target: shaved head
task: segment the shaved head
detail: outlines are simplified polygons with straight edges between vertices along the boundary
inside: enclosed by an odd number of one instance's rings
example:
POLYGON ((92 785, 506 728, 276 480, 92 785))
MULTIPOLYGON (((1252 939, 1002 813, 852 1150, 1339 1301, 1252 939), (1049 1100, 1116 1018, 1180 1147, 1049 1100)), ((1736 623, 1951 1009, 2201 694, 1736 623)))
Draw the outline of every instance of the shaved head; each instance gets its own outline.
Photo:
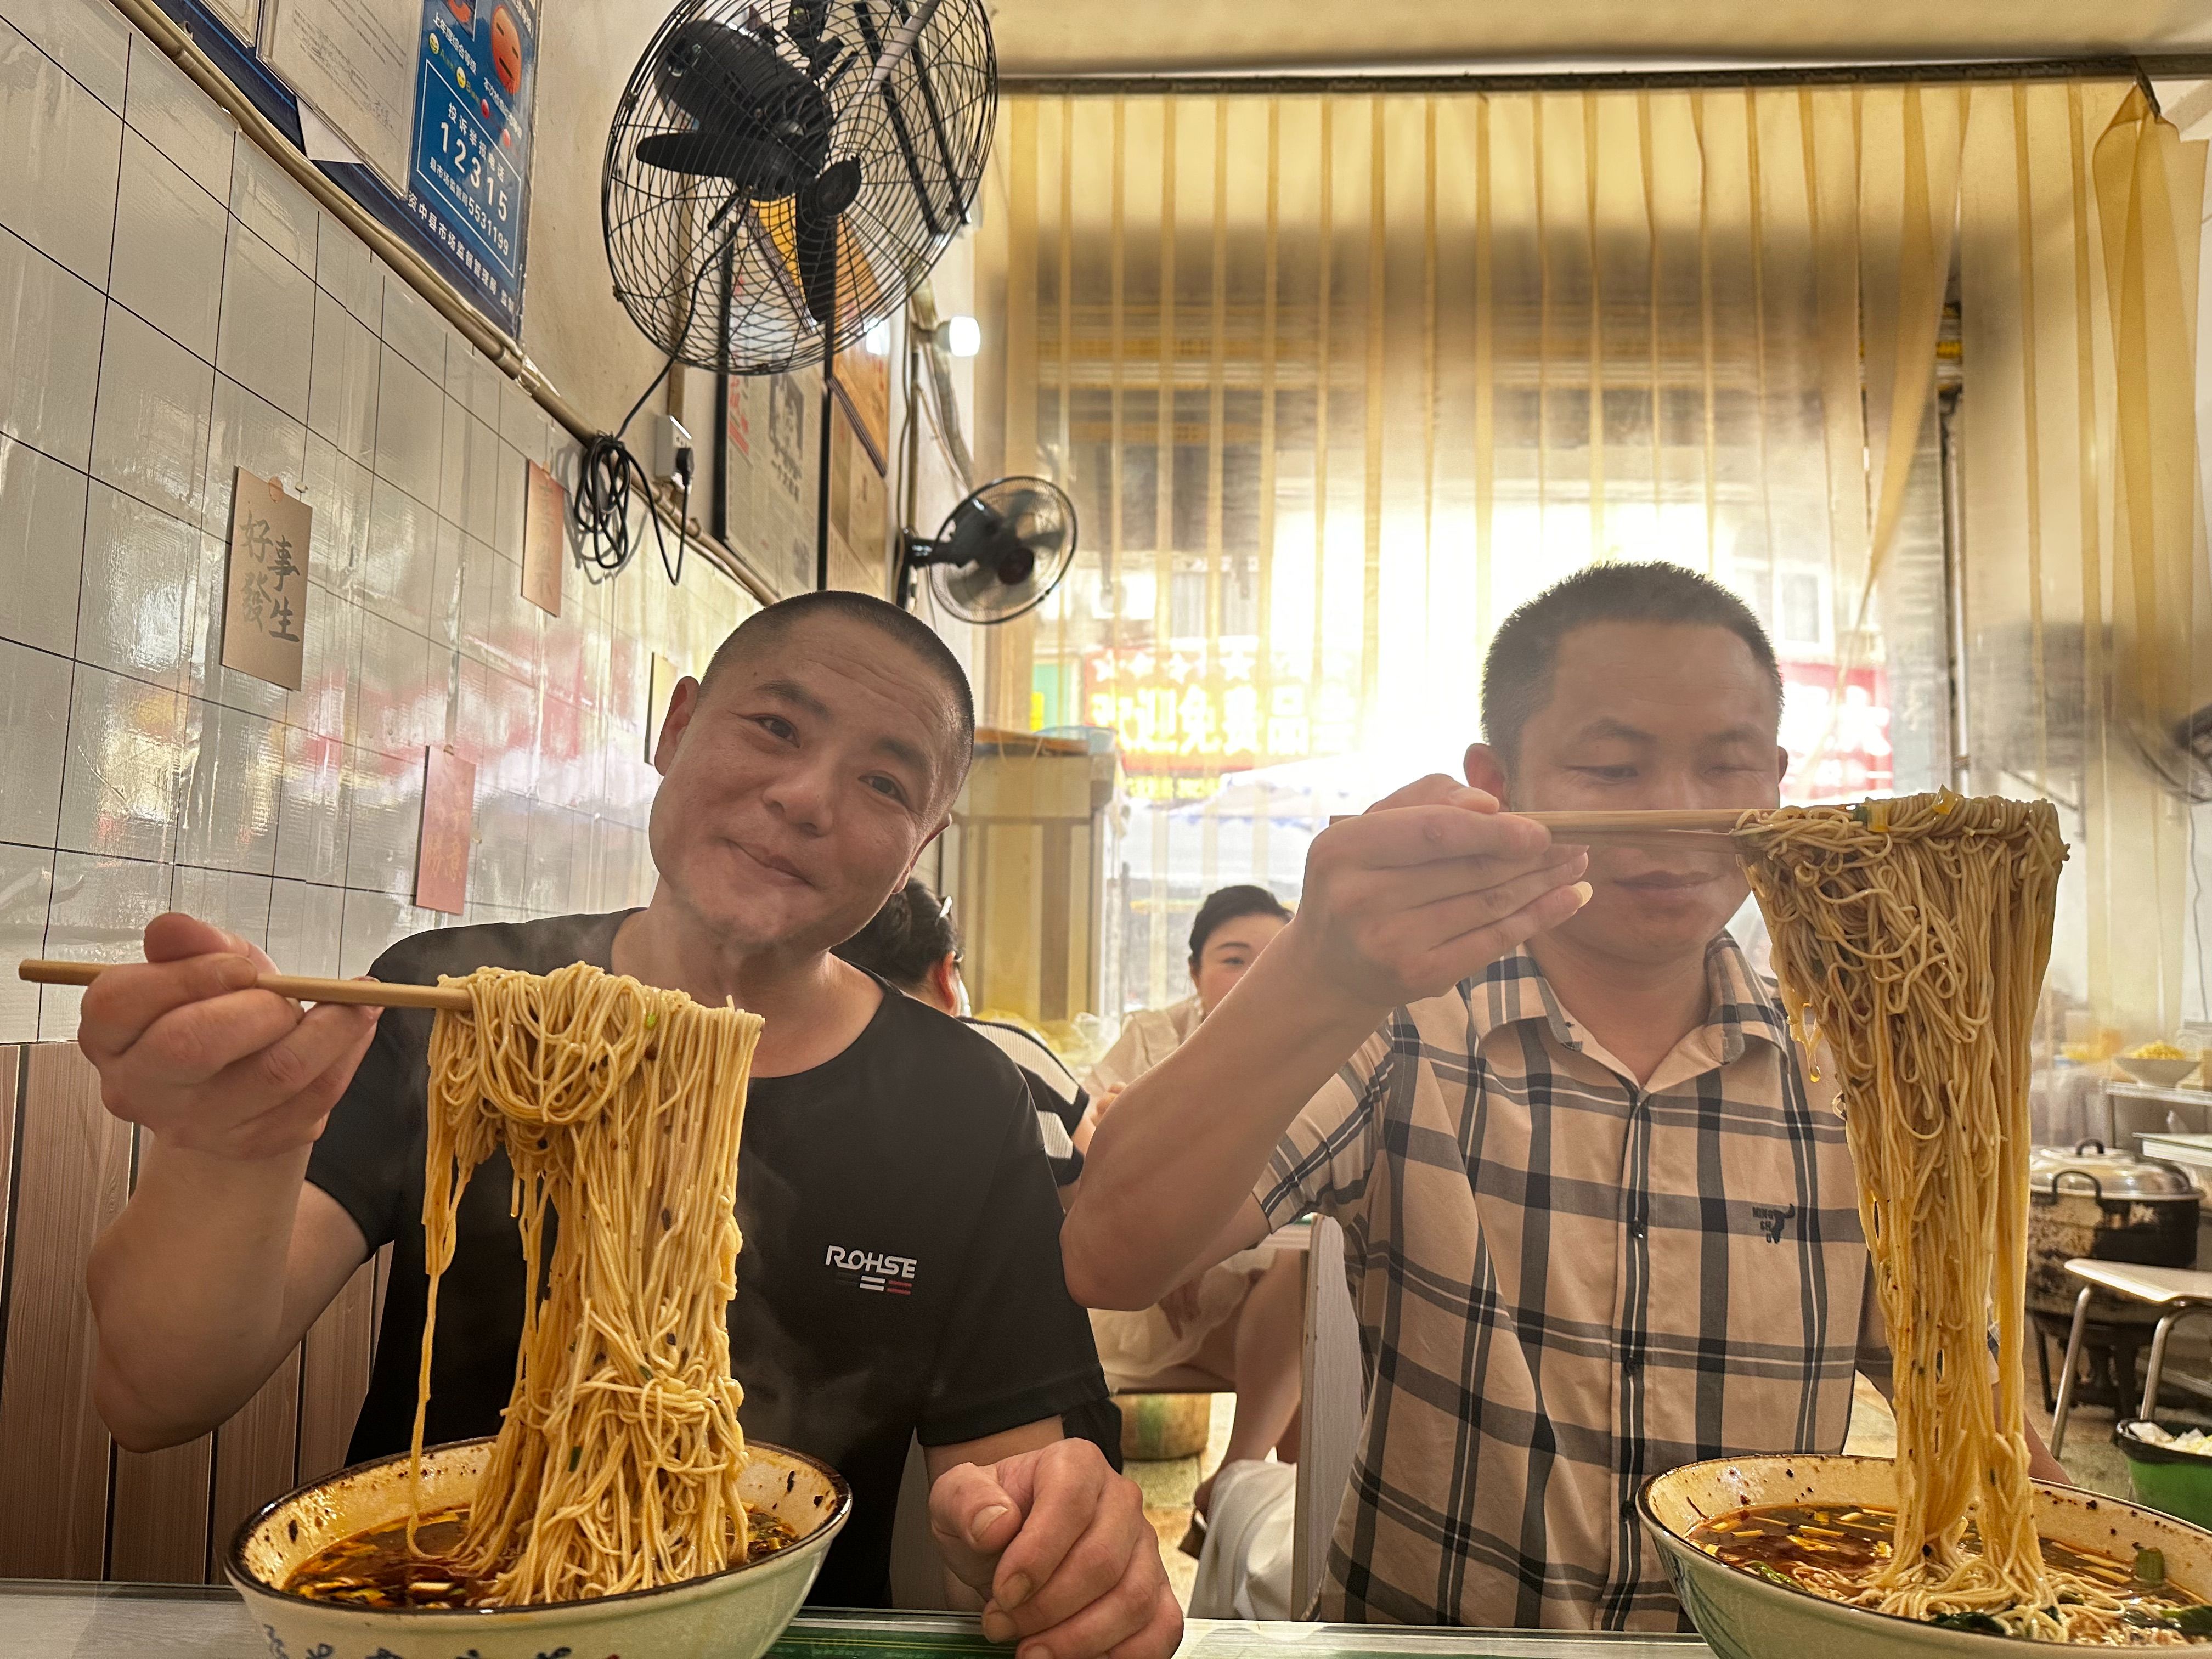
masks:
POLYGON ((860 623, 880 634, 913 656, 945 690, 956 738, 951 770, 956 777, 964 776, 973 757, 975 721, 972 690, 963 669, 941 639, 926 624, 903 609, 868 595, 845 590, 830 590, 798 595, 763 608, 741 623, 720 643, 701 680, 701 696, 707 696, 724 671, 787 635, 795 627, 811 621, 834 620, 860 623))

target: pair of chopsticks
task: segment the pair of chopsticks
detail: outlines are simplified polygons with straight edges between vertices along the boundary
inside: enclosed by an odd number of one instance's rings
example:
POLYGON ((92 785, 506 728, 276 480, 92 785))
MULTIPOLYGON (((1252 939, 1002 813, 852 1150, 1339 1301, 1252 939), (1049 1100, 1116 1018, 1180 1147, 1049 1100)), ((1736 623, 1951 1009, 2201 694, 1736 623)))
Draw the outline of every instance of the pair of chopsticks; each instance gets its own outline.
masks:
POLYGON ((1534 811, 1517 814, 1547 828, 1557 840, 1571 843, 1594 840, 1676 842, 1687 840, 1724 842, 1731 840, 1742 814, 1731 809, 1627 811, 1534 811))
MULTIPOLYGON (((1730 842, 1742 813, 1733 810, 1576 811, 1533 811, 1515 814, 1547 827, 1558 840, 1572 843, 1591 841, 1639 841, 1668 843, 1683 841, 1730 842)), ((1335 815, 1330 818, 1331 824, 1346 821, 1347 815, 1335 815)))
MULTIPOLYGON (((1573 842, 1592 840, 1729 842, 1741 815, 1735 811, 1539 811, 1521 814, 1547 827, 1559 840, 1573 842)), ((264 973, 257 979, 254 986, 299 1001, 471 1012, 472 1002, 465 991, 445 988, 264 973)), ((18 977, 32 983, 89 987, 109 964, 28 958, 19 963, 18 977)))
MULTIPOLYGON (((253 986, 299 1001, 471 1012, 473 1005, 466 990, 438 987, 273 974, 259 975, 253 986)), ((19 979, 34 983, 88 987, 112 964, 27 958, 18 964, 19 979)))

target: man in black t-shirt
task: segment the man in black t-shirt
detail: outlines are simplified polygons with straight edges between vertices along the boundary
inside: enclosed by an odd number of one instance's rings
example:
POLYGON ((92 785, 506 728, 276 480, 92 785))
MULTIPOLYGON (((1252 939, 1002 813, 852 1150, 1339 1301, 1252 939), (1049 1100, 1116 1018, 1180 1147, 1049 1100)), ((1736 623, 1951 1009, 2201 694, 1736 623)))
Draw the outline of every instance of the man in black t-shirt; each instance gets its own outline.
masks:
MULTIPOLYGON (((890 993, 854 1042, 832 1059, 799 1075, 757 1078, 750 1085, 739 1170, 740 1287, 727 1312, 733 1367, 746 1391, 740 1419, 749 1438, 803 1449, 837 1468, 854 1485, 856 1507, 812 1594, 822 1605, 867 1606, 884 1601, 892 1520, 911 1431, 927 1446, 957 1443, 1058 1415, 1103 1449, 1109 1425, 1118 1453, 1120 1413, 1107 1397, 1085 1317, 1066 1297, 1055 1254, 1042 1263, 1028 1253, 1056 1230, 1060 1212, 1019 1074, 957 1022, 890 993)), ((430 1014, 390 1009, 312 1155, 306 1176, 352 1217, 370 1248, 395 1243, 383 1328, 419 1332, 425 1312, 422 1122, 430 1014)), ((504 1153, 494 1153, 463 1194, 454 1261, 444 1278, 425 1440, 435 1443, 495 1433, 514 1380, 526 1285, 504 1153)), ((607 969, 625 912, 428 932, 404 940, 375 962, 372 978, 424 984, 489 964, 542 973, 579 960, 607 969)), ((351 1443, 351 1462, 406 1449, 416 1407, 420 1345, 401 1340, 380 1343, 351 1443)))
MULTIPOLYGON (((1088 1440, 1063 1438, 1063 1418, 1087 1429, 1109 1411, 1085 1317, 1066 1295, 1057 1248, 1059 1207, 1021 1078, 988 1042, 828 953, 867 921, 945 823, 973 746, 966 679, 934 635, 896 608, 851 594, 815 594, 761 611, 724 642, 702 681, 679 684, 659 741, 650 842, 660 883, 642 910, 418 934, 379 959, 378 977, 426 981, 489 963, 541 971, 578 960, 763 1015, 737 1198, 745 1243, 728 1320, 748 1435, 822 1456, 853 1481, 856 1510, 825 1566, 817 1599, 866 1604, 886 1599, 890 1523, 909 1436, 928 1454, 932 1528, 951 1578, 981 1602, 985 1632, 1071 1659, 1167 1659, 1182 1625, 1139 1494, 1088 1440)), ((404 1448, 413 1412, 425 1291, 422 1211, 427 1015, 295 1005, 251 986, 262 953, 185 916, 164 916, 146 930, 147 964, 111 970, 85 997, 79 1042, 100 1069, 108 1108, 146 1129, 137 1190, 96 1248, 88 1280, 100 1333, 96 1398, 117 1439, 140 1450, 195 1438, 248 1400, 375 1246, 396 1246, 373 1377, 353 1440, 357 1458, 404 1448)), ((501 1158, 466 1189, 454 1261, 442 1285, 428 1433, 433 1442, 493 1432, 511 1387, 527 1279, 501 1158)))

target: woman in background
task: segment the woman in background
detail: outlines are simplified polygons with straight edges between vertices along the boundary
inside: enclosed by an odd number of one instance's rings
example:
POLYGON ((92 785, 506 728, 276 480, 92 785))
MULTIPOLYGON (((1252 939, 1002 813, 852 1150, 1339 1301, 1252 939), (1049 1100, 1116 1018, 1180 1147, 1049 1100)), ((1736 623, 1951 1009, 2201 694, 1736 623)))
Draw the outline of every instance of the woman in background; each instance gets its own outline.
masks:
MULTIPOLYGON (((1142 1311, 1092 1310, 1093 1332, 1109 1388, 1116 1393, 1234 1391, 1236 1416, 1223 1463, 1265 1460, 1273 1449, 1284 1462, 1295 1461, 1304 1292, 1303 1256, 1262 1247, 1231 1256, 1142 1311)), ((1084 1079, 1092 1102, 1072 1139, 1079 1152, 1088 1146, 1097 1122, 1123 1088, 1175 1050, 1220 1002, 1291 918, 1289 910, 1264 887, 1235 884, 1207 896, 1193 921, 1188 963, 1194 994, 1166 1009, 1140 1011, 1128 1017, 1116 1042, 1084 1079)), ((1194 1554, 1214 1481, 1209 1477, 1193 1498, 1197 1522, 1183 1547, 1194 1554)))
MULTIPOLYGON (((1193 921, 1188 965, 1194 994, 1164 1009, 1141 1009, 1127 1017, 1116 1042, 1094 1066, 1084 1082, 1094 1099, 1127 1085, 1176 1048, 1243 975, 1263 948, 1290 921, 1290 912, 1270 891, 1256 885, 1237 884, 1218 890, 1205 899, 1193 921)), ((1079 1144, 1088 1143, 1088 1131, 1079 1144)))

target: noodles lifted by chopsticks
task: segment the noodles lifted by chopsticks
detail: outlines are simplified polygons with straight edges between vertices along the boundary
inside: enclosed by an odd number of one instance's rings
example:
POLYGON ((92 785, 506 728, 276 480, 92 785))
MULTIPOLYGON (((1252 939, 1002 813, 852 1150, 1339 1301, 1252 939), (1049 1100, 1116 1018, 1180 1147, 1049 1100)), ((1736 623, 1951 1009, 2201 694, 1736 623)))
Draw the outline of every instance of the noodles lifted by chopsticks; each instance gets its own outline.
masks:
POLYGON ((472 1503, 455 1566, 491 1584, 489 1601, 505 1606, 570 1600, 646 1589, 718 1571, 746 1557, 746 1524, 738 1483, 746 1459, 725 1323, 740 1241, 733 1206, 746 1086, 761 1019, 577 964, 542 977, 491 967, 443 983, 467 988, 474 1014, 439 1013, 430 1038, 425 1229, 430 1285, 410 1473, 416 1510, 440 1278, 453 1259, 459 1200, 474 1170, 500 1146, 508 1152, 525 1262, 544 1264, 538 1294, 528 1296, 514 1392, 472 1503))
POLYGON ((1875 1573, 1838 1589, 1840 1598, 1909 1617, 1984 1612, 2017 1635, 2094 1642, 2118 1627, 2120 1605, 2108 1585, 2047 1569, 2038 1540, 2024 1431, 2021 1366, 2031 1030, 2051 941, 2057 876, 2066 852, 2051 805, 1939 793, 1841 808, 1817 806, 1747 817, 1736 835, 1772 939, 1775 969, 1792 1016, 1809 1015, 1836 1070, 1880 1297, 1895 1358, 1898 1508, 1893 1554, 1875 1573), (1970 1519, 1979 1536, 1978 1553, 1960 1548, 1970 1519), (1993 1304, 1997 1342, 1994 1367, 1986 1344, 1993 1304))

